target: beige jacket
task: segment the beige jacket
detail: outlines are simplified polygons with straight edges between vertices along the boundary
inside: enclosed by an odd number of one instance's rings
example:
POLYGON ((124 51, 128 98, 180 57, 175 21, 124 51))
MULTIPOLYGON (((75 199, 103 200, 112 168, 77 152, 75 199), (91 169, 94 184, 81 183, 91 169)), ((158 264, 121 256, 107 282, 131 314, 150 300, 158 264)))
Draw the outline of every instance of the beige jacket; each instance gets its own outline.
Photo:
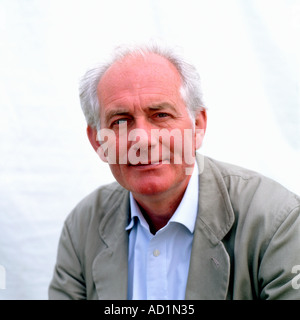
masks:
MULTIPOLYGON (((186 294, 186 299, 300 299, 300 290, 295 287, 297 274, 291 272, 294 266, 300 265, 300 198, 277 183, 257 173, 235 166, 219 162, 206 157, 196 156, 200 166, 204 164, 203 171, 199 176, 199 206, 195 229, 186 294), (204 162, 200 163, 201 158, 204 162)), ((127 299, 127 267, 128 235, 125 229, 129 220, 129 192, 116 183, 114 183, 97 190, 81 201, 65 221, 59 244, 57 260, 52 281, 49 288, 49 299, 127 299)))

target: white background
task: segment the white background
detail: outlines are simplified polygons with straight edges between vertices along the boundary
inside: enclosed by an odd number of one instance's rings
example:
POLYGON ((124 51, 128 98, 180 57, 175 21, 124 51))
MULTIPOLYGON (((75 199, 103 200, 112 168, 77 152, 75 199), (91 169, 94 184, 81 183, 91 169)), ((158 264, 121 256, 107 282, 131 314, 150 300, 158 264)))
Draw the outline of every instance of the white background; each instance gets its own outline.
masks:
POLYGON ((6 290, 0 289, 0 299, 47 299, 47 289, 52 276, 58 241, 64 219, 74 206, 86 195, 100 185, 113 181, 108 167, 102 163, 90 145, 85 133, 85 122, 80 108, 78 96, 78 80, 86 69, 109 54, 113 46, 123 42, 141 41, 156 37, 183 48, 183 52, 197 67, 201 75, 205 101, 208 108, 208 128, 202 152, 219 160, 229 162, 258 171, 276 180, 294 192, 300 194, 300 25, 300 0, 108 0, 0 0, 0 240, 0 264, 6 269, 6 290))

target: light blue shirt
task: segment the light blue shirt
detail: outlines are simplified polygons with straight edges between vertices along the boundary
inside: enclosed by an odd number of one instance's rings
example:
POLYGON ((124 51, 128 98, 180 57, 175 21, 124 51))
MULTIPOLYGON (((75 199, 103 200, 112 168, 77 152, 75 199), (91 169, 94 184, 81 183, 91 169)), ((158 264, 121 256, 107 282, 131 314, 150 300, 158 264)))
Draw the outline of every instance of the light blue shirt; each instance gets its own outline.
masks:
POLYGON ((196 163, 193 172, 183 198, 177 209, 167 224, 154 235, 150 231, 148 225, 131 193, 130 192, 131 221, 125 230, 130 230, 129 239, 128 272, 128 300, 161 300, 165 299, 172 300, 183 300, 185 295, 195 223, 198 209, 198 168, 196 163))

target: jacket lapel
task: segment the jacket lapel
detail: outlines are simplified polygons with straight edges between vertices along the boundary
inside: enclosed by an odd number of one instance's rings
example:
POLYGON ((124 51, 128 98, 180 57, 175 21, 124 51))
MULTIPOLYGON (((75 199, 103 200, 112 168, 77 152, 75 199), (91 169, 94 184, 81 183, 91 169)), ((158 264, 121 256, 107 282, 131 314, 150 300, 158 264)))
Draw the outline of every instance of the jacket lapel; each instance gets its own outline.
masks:
POLYGON ((212 162, 208 158, 198 155, 197 159, 200 170, 199 179, 199 202, 198 213, 195 228, 188 280, 186 292, 186 299, 209 299, 213 300, 220 299, 226 299, 229 284, 230 268, 230 258, 222 242, 221 241, 232 227, 234 220, 234 214, 223 178, 218 170, 212 162))
POLYGON ((125 231, 128 221, 129 205, 129 198, 128 193, 125 189, 117 202, 108 204, 107 208, 112 207, 102 219, 99 228, 99 233, 100 237, 104 243, 104 247, 96 257, 93 263, 93 277, 99 299, 107 299, 122 300, 127 299, 128 255, 128 236, 127 231, 125 231))

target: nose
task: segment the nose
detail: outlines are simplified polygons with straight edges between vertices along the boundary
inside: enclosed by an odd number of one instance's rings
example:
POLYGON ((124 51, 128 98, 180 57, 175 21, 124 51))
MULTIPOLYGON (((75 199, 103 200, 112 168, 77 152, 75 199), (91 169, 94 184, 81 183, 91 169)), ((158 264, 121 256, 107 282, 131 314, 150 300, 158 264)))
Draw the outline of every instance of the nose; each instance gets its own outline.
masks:
POLYGON ((135 150, 149 150, 149 148, 154 147, 156 143, 156 141, 152 141, 151 138, 151 131, 153 127, 149 121, 143 117, 136 119, 134 128, 129 132, 128 140, 133 142, 131 147, 135 150))
POLYGON ((153 154, 155 154, 155 159, 159 159, 159 145, 157 139, 151 139, 151 132, 153 128, 152 124, 148 120, 143 118, 139 118, 135 123, 135 127, 130 131, 128 137, 128 141, 131 145, 128 151, 128 159, 129 163, 134 165, 139 163, 142 164, 147 164, 152 163, 153 154))

